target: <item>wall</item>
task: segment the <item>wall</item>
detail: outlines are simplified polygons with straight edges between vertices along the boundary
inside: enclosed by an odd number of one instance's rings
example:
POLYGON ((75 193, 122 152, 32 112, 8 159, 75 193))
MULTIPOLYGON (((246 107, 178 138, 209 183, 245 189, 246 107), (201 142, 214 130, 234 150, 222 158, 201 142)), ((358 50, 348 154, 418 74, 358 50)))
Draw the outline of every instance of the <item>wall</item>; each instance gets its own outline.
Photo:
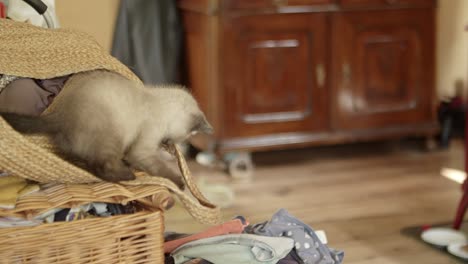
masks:
POLYGON ((118 0, 56 0, 56 11, 61 28, 74 28, 88 33, 94 36, 103 47, 110 52, 113 36, 116 17, 120 1, 118 0))
POLYGON ((454 88, 456 80, 463 80, 466 89, 468 81, 468 31, 464 31, 465 25, 468 25, 468 0, 439 0, 438 14, 437 19, 437 77, 436 75, 437 82, 436 86, 438 91, 439 96, 450 95, 454 94, 454 88))

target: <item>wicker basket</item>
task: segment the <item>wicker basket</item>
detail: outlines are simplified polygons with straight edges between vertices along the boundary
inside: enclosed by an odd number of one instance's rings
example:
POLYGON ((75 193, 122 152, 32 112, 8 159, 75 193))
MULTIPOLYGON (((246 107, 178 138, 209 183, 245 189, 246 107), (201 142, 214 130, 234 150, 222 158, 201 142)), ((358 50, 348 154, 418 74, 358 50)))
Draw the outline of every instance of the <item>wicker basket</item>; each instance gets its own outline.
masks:
POLYGON ((91 202, 119 203, 124 204, 134 201, 139 211, 132 214, 84 219, 70 222, 58 222, 29 227, 0 228, 0 263, 163 263, 163 233, 164 229, 163 210, 172 205, 172 197, 166 188, 159 186, 138 186, 126 188, 117 184, 103 182, 92 184, 56 184, 38 192, 24 197, 19 200, 15 209, 11 210, 0 210, 0 215, 29 218, 42 213, 52 208, 70 208, 91 202))
POLYGON ((123 204, 131 202, 137 203, 140 210, 134 214, 78 220, 70 222, 59 222, 30 227, 0 228, 0 263, 65 263, 69 264, 80 263, 164 263, 164 256, 163 249, 164 243, 163 234, 164 230, 163 211, 169 209, 174 203, 173 194, 177 196, 192 216, 201 222, 210 223, 216 223, 220 221, 219 209, 207 201, 194 184, 182 154, 176 146, 174 150, 188 188, 196 200, 175 187, 173 183, 162 178, 147 176, 141 173, 137 174, 137 180, 120 184, 105 182, 97 182, 84 184, 64 183, 51 184, 45 189, 23 197, 17 201, 15 209, 0 209, 0 216, 31 218, 54 208, 69 208, 93 202, 101 202, 123 204))
POLYGON ((143 211, 138 213, 127 215, 114 216, 106 218, 85 219, 71 222, 46 224, 34 227, 10 228, 2 229, 0 235, 0 263, 10 264, 15 263, 164 263, 163 246, 164 240, 162 235, 163 227, 163 215, 161 211, 152 212, 148 211, 143 211))
POLYGON ((45 212, 52 208, 70 208, 92 202, 101 202, 126 204, 130 202, 137 202, 141 211, 133 214, 80 220, 70 222, 59 222, 31 227, 0 228, 0 263, 157 263, 163 263, 164 259, 163 248, 164 243, 163 234, 164 228, 163 211, 169 209, 174 203, 173 195, 168 189, 172 189, 196 220, 207 223, 217 223, 220 219, 219 210, 205 199, 194 184, 182 155, 176 146, 175 153, 188 188, 197 201, 179 190, 172 187, 165 179, 147 176, 140 174, 136 181, 126 182, 127 186, 106 182, 100 182, 85 184, 58 183, 38 192, 22 197, 17 203, 15 209, 0 209, 0 216, 21 217, 28 219, 45 212), (153 184, 159 180, 162 184, 153 184))
POLYGON ((70 222, 59 222, 30 227, 0 228, 0 263, 65 263, 69 264, 80 263, 164 263, 163 247, 164 243, 163 234, 164 230, 163 211, 169 209, 174 203, 173 193, 177 196, 192 216, 201 222, 210 223, 216 223, 220 221, 219 209, 207 201, 194 184, 182 154, 176 146, 174 150, 187 186, 196 200, 175 187, 173 183, 162 178, 149 176, 139 173, 136 181, 124 182, 127 186, 106 182, 99 182, 84 184, 63 183, 51 184, 48 188, 21 198, 16 204, 15 209, 0 209, 0 216, 31 218, 54 208, 70 208, 92 202, 100 202, 126 204, 130 202, 136 202, 141 211, 133 214, 78 220, 70 222))

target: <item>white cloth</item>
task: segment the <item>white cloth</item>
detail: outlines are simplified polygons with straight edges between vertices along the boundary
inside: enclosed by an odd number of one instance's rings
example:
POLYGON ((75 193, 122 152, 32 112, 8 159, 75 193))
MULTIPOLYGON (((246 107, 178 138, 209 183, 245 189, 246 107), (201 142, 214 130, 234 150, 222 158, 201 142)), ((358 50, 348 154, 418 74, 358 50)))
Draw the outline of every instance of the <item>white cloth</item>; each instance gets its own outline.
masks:
MULTIPOLYGON (((28 4, 22 0, 9 0, 7 10, 7 17, 13 20, 21 22, 27 22, 36 26, 47 27, 46 21, 43 16, 39 14, 28 4)), ((58 27, 58 20, 55 14, 55 0, 42 0, 48 7, 49 12, 53 20, 55 27, 58 27)))
POLYGON ((0 73, 0 94, 4 88, 9 85, 9 84, 17 79, 18 79, 18 77, 9 75, 1 75, 0 73))

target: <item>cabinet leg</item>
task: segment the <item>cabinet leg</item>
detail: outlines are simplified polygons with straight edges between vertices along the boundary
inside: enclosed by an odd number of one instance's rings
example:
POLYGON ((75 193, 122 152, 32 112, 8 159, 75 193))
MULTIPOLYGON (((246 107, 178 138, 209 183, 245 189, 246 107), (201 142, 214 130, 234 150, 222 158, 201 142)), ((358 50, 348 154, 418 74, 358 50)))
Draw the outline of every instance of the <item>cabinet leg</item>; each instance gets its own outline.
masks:
POLYGON ((202 165, 209 167, 213 167, 225 170, 234 180, 239 180, 248 181, 252 180, 254 169, 254 165, 252 159, 251 154, 247 152, 232 152, 224 154, 221 159, 212 151, 204 151, 198 153, 195 158, 197 162, 202 165))

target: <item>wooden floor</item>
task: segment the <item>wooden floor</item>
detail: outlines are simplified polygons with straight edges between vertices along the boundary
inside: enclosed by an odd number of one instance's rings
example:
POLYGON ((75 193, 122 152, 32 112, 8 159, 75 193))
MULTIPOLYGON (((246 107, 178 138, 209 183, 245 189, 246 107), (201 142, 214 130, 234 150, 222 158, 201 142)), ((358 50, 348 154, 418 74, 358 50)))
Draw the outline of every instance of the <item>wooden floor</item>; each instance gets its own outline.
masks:
MULTIPOLYGON (((356 263, 365 264, 416 263, 435 264, 456 263, 454 260, 400 233, 405 227, 451 221, 455 213, 455 208, 461 193, 459 185, 441 176, 439 171, 443 167, 448 167, 461 169, 463 165, 463 150, 461 142, 452 142, 452 146, 449 150, 425 152, 411 142, 402 143, 378 143, 304 149, 300 150, 262 153, 255 155, 256 169, 253 182, 248 184, 232 181, 222 172, 200 166, 194 162, 190 164, 195 177, 206 177, 210 182, 227 184, 235 190, 236 198, 234 205, 224 211, 225 218, 229 219, 236 215, 243 215, 253 223, 268 220, 274 212, 280 208, 284 208, 317 230, 321 229, 326 231, 330 246, 345 251, 345 263, 352 264, 356 263)), ((181 208, 175 207, 166 216, 166 230, 181 232, 196 232, 206 227, 194 222, 181 208)))

